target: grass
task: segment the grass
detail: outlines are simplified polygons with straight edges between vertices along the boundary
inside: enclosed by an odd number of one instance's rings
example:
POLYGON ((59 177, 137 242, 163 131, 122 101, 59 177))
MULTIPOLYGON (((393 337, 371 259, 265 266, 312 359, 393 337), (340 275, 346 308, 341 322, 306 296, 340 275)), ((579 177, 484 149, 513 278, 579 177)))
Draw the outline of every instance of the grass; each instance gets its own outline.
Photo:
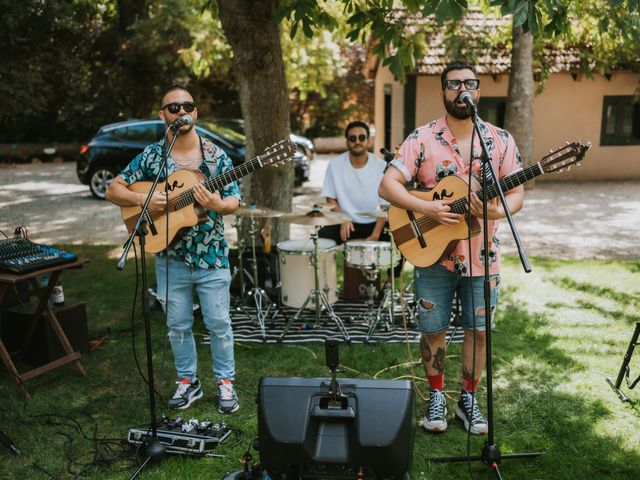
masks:
MULTIPOLYGON (((501 296, 493 339, 495 439, 502 453, 542 451, 546 454, 533 460, 504 460, 500 470, 506 479, 570 479, 592 477, 636 480, 640 471, 640 406, 621 403, 604 379, 616 376, 636 322, 640 320, 640 262, 532 260, 534 272, 525 275, 514 257, 505 259, 501 296)), ((145 359, 143 322, 138 314, 132 331, 129 317, 136 273, 131 260, 124 272, 115 272, 114 248, 73 246, 70 250, 92 261, 81 270, 65 272, 63 279, 67 301, 86 300, 90 338, 107 335, 107 343, 81 358, 89 374, 85 379, 68 365, 26 382, 33 399, 24 402, 4 369, 0 375, 0 429, 5 430, 25 454, 16 458, 0 447, 0 478, 70 479, 96 458, 96 448, 113 461, 87 468, 84 479, 128 479, 136 469, 131 452, 114 447, 107 451, 95 438, 123 439, 130 427, 145 425, 149 419, 147 387, 137 371, 132 351, 132 339, 141 362, 145 359)), ((242 469, 241 459, 257 429, 256 390, 261 376, 326 377, 323 346, 251 345, 236 344, 237 384, 242 409, 232 416, 224 417, 215 411, 213 378, 209 365, 208 349, 200 346, 200 375, 205 387, 205 397, 182 415, 217 422, 224 420, 245 433, 215 450, 225 458, 193 459, 171 456, 148 468, 139 478, 154 479, 188 478, 193 479, 222 478, 226 472, 242 469)), ((453 419, 446 434, 435 436, 417 430, 410 478, 470 478, 493 478, 492 472, 483 463, 433 464, 427 458, 465 455, 468 438, 453 419)), ((378 344, 342 346, 340 355, 347 376, 358 378, 395 378, 411 374, 405 345, 378 344)), ((175 417, 176 413, 165 408, 165 400, 174 390, 174 369, 161 314, 151 313, 156 388, 162 396, 157 414, 175 417)), ((460 347, 449 348, 446 374, 451 413, 457 395, 460 347)), ((471 438, 471 454, 479 455, 485 438, 471 438)), ((631 362, 632 374, 640 371, 640 350, 631 362)), ((425 402, 417 395, 417 416, 424 416, 425 402)), ((485 386, 481 384, 481 405, 486 409, 485 386)), ((640 390, 626 392, 631 398, 640 399, 640 390)), ((420 393, 426 392, 424 381, 417 382, 420 393)), ((412 345, 412 358, 417 359, 417 345, 412 345)))

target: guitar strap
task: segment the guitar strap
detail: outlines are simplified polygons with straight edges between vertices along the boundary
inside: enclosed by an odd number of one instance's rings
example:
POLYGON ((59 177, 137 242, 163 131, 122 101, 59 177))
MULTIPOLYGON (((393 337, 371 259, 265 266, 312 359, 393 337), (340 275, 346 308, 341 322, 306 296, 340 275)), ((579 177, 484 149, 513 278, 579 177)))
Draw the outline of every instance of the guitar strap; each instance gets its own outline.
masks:
POLYGON ((199 136, 201 156, 203 161, 205 164, 209 172, 209 178, 212 178, 216 176, 217 167, 217 163, 214 156, 212 156, 212 161, 208 161, 207 157, 205 156, 202 137, 199 136))
POLYGON ((419 171, 424 162, 425 158, 425 150, 424 145, 422 142, 420 145, 420 153, 416 159, 415 162, 416 167, 414 176, 412 180, 414 189, 419 189, 419 184, 418 177, 419 171))

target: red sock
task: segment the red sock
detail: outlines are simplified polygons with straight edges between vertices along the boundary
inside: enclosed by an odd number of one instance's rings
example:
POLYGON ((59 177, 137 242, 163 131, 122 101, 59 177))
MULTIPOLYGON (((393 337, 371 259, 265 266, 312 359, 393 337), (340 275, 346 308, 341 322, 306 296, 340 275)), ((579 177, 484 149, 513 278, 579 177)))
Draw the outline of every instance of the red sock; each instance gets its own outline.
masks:
POLYGON ((463 389, 467 392, 475 392, 477 388, 480 379, 478 378, 472 380, 470 377, 463 379, 463 389))
POLYGON ((427 376, 428 381, 431 390, 443 390, 444 379, 444 375, 445 374, 441 373, 436 375, 431 376, 427 376))

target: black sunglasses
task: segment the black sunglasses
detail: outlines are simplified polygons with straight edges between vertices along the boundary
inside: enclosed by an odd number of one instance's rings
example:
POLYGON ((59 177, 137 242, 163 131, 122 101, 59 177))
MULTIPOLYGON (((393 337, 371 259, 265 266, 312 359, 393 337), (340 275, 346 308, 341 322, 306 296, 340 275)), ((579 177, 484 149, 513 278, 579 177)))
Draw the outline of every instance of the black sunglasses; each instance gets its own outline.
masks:
POLYGON ((368 137, 364 134, 361 134, 357 136, 355 135, 350 135, 347 137, 349 142, 354 143, 358 140, 361 142, 364 142, 367 138, 368 137))
POLYGON ((480 79, 468 79, 464 80, 446 80, 443 87, 449 90, 456 91, 460 90, 463 83, 467 91, 468 90, 474 90, 478 89, 480 83, 480 79))
POLYGON ((175 103, 170 103, 163 106, 162 109, 168 109, 169 113, 175 114, 179 113, 181 107, 187 113, 192 112, 196 107, 194 102, 175 103))

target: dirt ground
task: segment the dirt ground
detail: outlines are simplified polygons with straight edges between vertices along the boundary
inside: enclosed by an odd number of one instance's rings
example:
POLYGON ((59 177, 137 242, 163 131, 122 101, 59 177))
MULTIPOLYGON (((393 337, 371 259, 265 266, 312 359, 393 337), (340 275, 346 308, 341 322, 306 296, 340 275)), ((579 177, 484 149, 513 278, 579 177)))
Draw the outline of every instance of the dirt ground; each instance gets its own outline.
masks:
MULTIPOLYGON (((527 191, 524 209, 513 217, 527 255, 567 259, 585 258, 640 259, 640 187, 637 182, 594 182, 582 183, 560 182, 538 182, 535 188, 527 191)), ((0 164, 0 229, 9 236, 17 226, 27 226, 31 240, 50 244, 74 244, 81 243, 122 245, 126 239, 126 232, 121 220, 119 209, 110 203, 93 198, 87 186, 80 184, 76 176, 74 163, 43 163, 39 164, 16 165, 0 164)), ((297 190, 293 205, 308 204, 319 198, 323 177, 330 155, 318 155, 312 162, 311 179, 297 190)), ((502 221, 500 233, 504 252, 516 252, 506 221, 502 221)), ((290 238, 306 238, 310 228, 293 225, 290 238)), ((236 240, 230 216, 226 221, 229 240, 236 240)))

